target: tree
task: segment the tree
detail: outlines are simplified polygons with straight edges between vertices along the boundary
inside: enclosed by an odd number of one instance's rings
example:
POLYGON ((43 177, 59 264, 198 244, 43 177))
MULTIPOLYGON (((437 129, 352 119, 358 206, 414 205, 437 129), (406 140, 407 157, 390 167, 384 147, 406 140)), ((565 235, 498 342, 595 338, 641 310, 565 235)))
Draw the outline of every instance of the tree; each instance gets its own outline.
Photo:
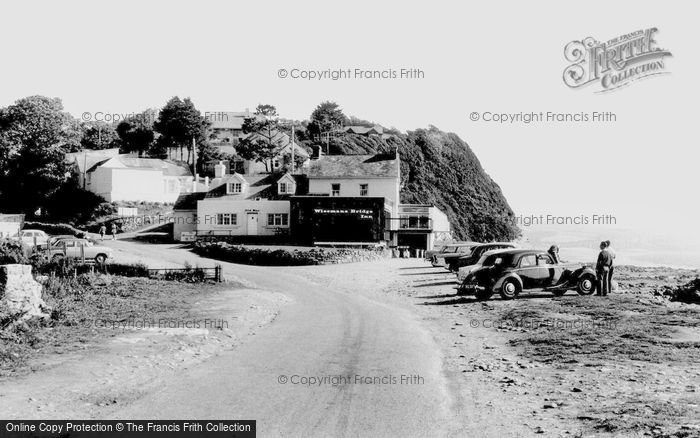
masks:
POLYGON ((309 131, 312 136, 321 136, 326 133, 339 129, 347 123, 347 118, 337 103, 329 101, 325 101, 317 106, 312 113, 310 118, 311 120, 308 127, 309 131))
POLYGON ((0 203, 5 211, 13 211, 31 214, 39 207, 43 207, 46 200, 63 184, 68 180, 68 168, 65 162, 65 153, 75 148, 75 119, 65 112, 60 99, 41 96, 32 96, 18 100, 14 104, 0 110, 0 203))
POLYGON ((275 155, 277 149, 281 146, 279 142, 281 137, 278 115, 275 107, 268 104, 262 104, 257 106, 254 117, 245 120, 242 127, 244 133, 249 135, 242 139, 236 149, 238 155, 245 159, 263 163, 267 172, 270 172, 270 161, 275 155))
POLYGON ((121 141, 121 148, 123 152, 128 153, 137 152, 141 156, 152 148, 155 138, 154 125, 154 121, 157 115, 157 110, 147 110, 135 116, 128 118, 120 122, 116 129, 118 135, 121 141))
POLYGON ((187 162, 190 162, 192 150, 192 144, 193 138, 201 149, 201 144, 207 142, 206 134, 209 126, 209 121, 197 110, 192 101, 188 98, 182 100, 176 96, 169 100, 161 110, 158 119, 154 125, 154 129, 162 136, 158 141, 159 148, 169 150, 172 148, 179 148, 180 152, 180 159, 183 160, 183 149, 188 150, 187 162))
POLYGON ((121 146, 121 140, 114 125, 103 122, 92 122, 86 124, 81 141, 81 146, 85 149, 91 149, 95 150, 117 148, 121 146))

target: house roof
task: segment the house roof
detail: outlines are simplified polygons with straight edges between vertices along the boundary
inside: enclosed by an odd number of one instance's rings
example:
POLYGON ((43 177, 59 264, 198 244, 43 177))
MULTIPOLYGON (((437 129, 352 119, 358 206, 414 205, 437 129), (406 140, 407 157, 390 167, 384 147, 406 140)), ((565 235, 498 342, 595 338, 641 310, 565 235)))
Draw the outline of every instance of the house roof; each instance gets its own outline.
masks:
POLYGON ((309 179, 318 178, 397 178, 399 175, 399 161, 394 154, 379 154, 375 155, 325 155, 316 161, 312 161, 308 171, 308 175, 309 179))
POLYGON ((150 158, 140 158, 127 155, 120 155, 115 157, 109 158, 95 163, 87 172, 92 172, 101 166, 108 164, 115 164, 110 167, 121 167, 120 165, 129 168, 134 168, 158 170, 162 170, 164 176, 193 176, 188 165, 184 163, 167 160, 150 158))
POLYGON ((93 150, 85 150, 77 152, 68 153, 65 155, 66 161, 75 165, 76 165, 80 173, 84 173, 89 169, 99 162, 103 162, 110 158, 115 157, 119 155, 119 148, 111 148, 113 149, 93 150))
POLYGON ((350 125, 352 126, 347 126, 343 128, 343 132, 353 133, 358 134, 367 134, 372 132, 378 134, 383 134, 383 129, 381 126, 377 125, 370 127, 354 125, 350 125))
POLYGON ((181 194, 176 201, 173 208, 175 210, 197 210, 197 201, 205 198, 207 192, 195 192, 193 193, 181 194))
POLYGON ((253 114, 248 111, 243 112, 212 112, 205 115, 210 123, 210 129, 232 129, 241 130, 245 119, 253 117, 253 114))
MULTIPOLYGON (((221 184, 206 193, 206 198, 220 198, 230 200, 247 200, 259 198, 272 199, 287 199, 292 195, 288 194, 279 194, 277 182, 286 175, 274 174, 265 174, 249 175, 231 174, 222 179, 221 184), (227 194, 226 184, 229 182, 242 180, 246 181, 242 194, 227 194)), ((292 175, 297 185, 296 194, 305 193, 308 189, 308 185, 303 175, 292 175)))

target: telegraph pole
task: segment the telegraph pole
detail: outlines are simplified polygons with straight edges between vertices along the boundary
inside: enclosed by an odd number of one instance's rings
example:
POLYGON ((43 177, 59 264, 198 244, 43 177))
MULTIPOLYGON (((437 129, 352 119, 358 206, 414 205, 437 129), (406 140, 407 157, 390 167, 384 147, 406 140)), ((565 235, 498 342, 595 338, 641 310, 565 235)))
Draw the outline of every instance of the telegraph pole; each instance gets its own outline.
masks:
POLYGON ((291 166, 292 172, 290 173, 294 174, 295 166, 295 142, 294 125, 294 121, 292 121, 291 126, 291 166))

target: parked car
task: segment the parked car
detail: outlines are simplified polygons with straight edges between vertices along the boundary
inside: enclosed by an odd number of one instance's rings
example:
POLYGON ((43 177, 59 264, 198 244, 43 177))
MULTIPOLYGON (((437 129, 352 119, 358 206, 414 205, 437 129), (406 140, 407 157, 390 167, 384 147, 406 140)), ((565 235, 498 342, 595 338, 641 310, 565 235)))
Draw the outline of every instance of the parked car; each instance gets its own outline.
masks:
POLYGON ((51 236, 49 239, 48 245, 51 246, 63 240, 70 240, 79 239, 86 240, 92 244, 96 244, 98 242, 93 239, 78 237, 74 235, 57 235, 55 236, 51 236))
POLYGON ((474 246, 479 245, 479 242, 463 242, 461 243, 454 243, 445 246, 442 251, 432 256, 431 262, 434 267, 445 266, 446 262, 451 258, 464 256, 469 254, 474 246))
POLYGON ((451 258, 446 260, 446 267, 452 272, 457 273, 459 269, 464 266, 473 265, 478 262, 481 257, 484 253, 492 250, 503 249, 516 248, 518 245, 508 242, 493 242, 489 243, 485 243, 474 246, 469 254, 451 258))
POLYGON ((43 230, 37 230, 27 229, 21 231, 20 235, 20 239, 24 244, 33 247, 36 243, 36 246, 40 248, 48 246, 49 237, 43 230))
POLYGON ((73 239, 64 238, 53 243, 46 251, 45 256, 48 260, 55 261, 65 258, 82 259, 83 253, 86 261, 94 261, 101 264, 105 262, 112 254, 112 250, 106 246, 95 245, 87 239, 71 238, 73 239))
POLYGON ((514 249, 499 252, 488 256, 481 267, 475 270, 468 275, 458 289, 458 294, 475 294, 478 299, 488 299, 497 291, 503 299, 514 299, 523 291, 530 290, 545 290, 550 291, 556 296, 560 296, 570 289, 576 289, 580 295, 590 295, 595 291, 596 277, 595 272, 591 268, 581 264, 556 263, 546 251, 538 250, 514 249))
MULTIPOLYGON (((486 251, 476 263, 471 265, 460 267, 457 274, 457 283, 462 284, 465 278, 472 272, 480 268, 485 265, 486 261, 489 260, 489 256, 502 252, 509 250, 507 249, 499 249, 495 250, 486 251)), ((491 258, 492 261, 496 258, 491 258)))
POLYGON ((425 251, 424 256, 425 260, 430 261, 431 261, 433 256, 443 251, 447 245, 448 244, 441 244, 443 245, 439 245, 435 246, 433 250, 431 250, 425 251))

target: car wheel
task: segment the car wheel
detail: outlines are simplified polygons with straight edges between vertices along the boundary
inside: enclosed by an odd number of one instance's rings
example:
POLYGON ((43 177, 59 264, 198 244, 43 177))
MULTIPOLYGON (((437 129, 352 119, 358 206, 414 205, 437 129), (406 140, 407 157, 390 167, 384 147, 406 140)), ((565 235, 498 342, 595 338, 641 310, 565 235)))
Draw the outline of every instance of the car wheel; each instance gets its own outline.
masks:
POLYGON ((516 280, 512 279, 507 279, 502 283, 500 290, 500 296, 505 300, 515 299, 520 292, 520 285, 516 280))
POLYGON ((60 255, 56 254, 58 255, 54 255, 51 259, 52 262, 56 263, 60 263, 64 258, 64 256, 60 255))
POLYGON ((594 276, 590 274, 584 274, 578 279, 576 288, 577 292, 581 295, 591 295, 595 290, 596 280, 594 276))
POLYGON ((104 264, 106 260, 107 256, 103 254, 98 254, 95 258, 96 263, 100 264, 104 264))

